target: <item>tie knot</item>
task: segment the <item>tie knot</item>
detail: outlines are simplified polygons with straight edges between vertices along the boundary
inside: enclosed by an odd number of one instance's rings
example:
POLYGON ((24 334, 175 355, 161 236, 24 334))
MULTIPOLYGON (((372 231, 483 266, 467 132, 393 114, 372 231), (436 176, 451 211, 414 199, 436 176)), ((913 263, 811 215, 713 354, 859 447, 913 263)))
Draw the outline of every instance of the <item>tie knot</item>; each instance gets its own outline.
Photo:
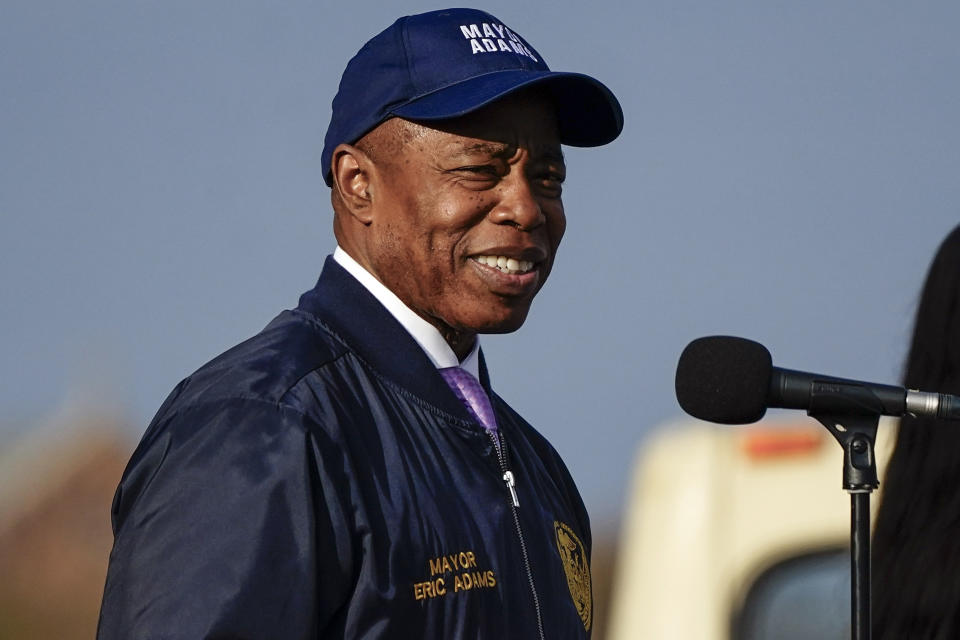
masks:
POLYGON ((491 403, 485 391, 480 383, 472 374, 461 367, 457 366, 439 369, 440 373, 456 396, 478 422, 489 430, 495 431, 497 427, 491 403))

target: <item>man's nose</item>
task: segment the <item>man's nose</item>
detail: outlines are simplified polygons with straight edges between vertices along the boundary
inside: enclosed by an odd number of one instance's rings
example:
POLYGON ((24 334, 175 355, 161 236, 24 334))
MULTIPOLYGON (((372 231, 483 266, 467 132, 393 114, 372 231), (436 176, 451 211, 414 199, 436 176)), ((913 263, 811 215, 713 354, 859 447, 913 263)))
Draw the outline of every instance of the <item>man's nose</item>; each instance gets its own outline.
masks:
POLYGON ((528 178, 521 175, 512 175, 502 181, 500 186, 501 194, 500 200, 493 212, 492 217, 497 224, 512 224, 524 231, 532 230, 544 224, 545 218, 540 203, 528 178))

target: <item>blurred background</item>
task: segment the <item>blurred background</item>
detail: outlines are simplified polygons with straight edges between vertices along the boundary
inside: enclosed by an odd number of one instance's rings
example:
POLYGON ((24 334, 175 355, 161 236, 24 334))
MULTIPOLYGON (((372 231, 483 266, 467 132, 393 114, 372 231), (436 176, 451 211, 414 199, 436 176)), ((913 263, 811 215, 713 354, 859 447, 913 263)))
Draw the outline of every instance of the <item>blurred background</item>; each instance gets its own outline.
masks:
MULTIPOLYGON (((570 466, 593 518, 597 635, 601 638, 619 554, 636 461, 658 432, 681 416, 672 391, 677 356, 690 340, 708 334, 740 335, 763 342, 780 366, 884 382, 898 381, 923 275, 939 242, 960 219, 960 48, 960 6, 952 2, 670 2, 516 3, 494 0, 482 6, 530 41, 554 68, 598 76, 620 97, 626 117, 625 133, 607 148, 566 150, 568 231, 552 276, 521 331, 483 339, 494 387, 549 438, 570 466)), ((401 15, 445 6, 422 2, 104 1, 6 0, 0 8, 0 576, 0 638, 92 637, 110 545, 109 504, 123 466, 154 412, 175 383, 215 355, 254 333, 313 284, 334 242, 319 153, 341 70, 363 42, 401 15)))

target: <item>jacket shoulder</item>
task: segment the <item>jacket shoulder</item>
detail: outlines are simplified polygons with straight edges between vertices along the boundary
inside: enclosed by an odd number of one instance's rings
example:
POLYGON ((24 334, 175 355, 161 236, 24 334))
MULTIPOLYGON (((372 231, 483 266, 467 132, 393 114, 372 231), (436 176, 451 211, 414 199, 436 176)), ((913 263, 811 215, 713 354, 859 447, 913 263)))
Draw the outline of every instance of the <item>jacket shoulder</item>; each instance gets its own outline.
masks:
POLYGON ((178 384, 161 407, 155 420, 187 407, 243 399, 281 405, 289 391, 309 374, 334 362, 349 350, 316 316, 300 310, 287 310, 278 316, 259 333, 214 358, 178 384))

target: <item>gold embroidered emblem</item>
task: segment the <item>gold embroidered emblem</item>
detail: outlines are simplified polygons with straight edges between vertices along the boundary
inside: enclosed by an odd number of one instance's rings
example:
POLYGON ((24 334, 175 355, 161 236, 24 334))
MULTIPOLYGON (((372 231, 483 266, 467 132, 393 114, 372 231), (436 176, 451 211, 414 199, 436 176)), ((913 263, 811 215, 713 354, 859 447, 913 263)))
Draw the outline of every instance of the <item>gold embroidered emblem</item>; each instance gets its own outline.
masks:
POLYGON ((592 617, 592 601, 591 576, 585 549, 580 540, 570 527, 560 522, 554 522, 557 545, 563 564, 571 597, 587 631, 591 629, 592 617))

